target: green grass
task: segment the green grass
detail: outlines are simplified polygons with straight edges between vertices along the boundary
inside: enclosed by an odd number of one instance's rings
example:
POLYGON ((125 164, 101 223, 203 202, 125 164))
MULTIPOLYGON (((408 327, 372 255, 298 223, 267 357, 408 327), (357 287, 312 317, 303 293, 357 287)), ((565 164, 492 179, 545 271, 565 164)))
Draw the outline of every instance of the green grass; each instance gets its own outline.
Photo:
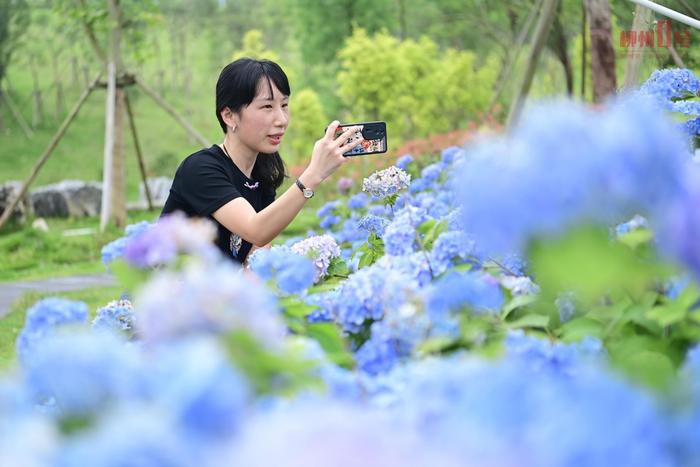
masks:
POLYGON ((15 362, 15 343, 17 336, 24 325, 26 312, 36 301, 49 297, 61 297, 85 302, 88 306, 91 316, 95 314, 96 310, 110 301, 119 298, 122 288, 118 286, 95 288, 76 291, 51 294, 36 292, 30 292, 25 294, 14 303, 10 311, 0 322, 0 369, 7 369, 15 362))
MULTIPOLYGON (((104 267, 101 262, 101 250, 104 245, 124 234, 123 230, 112 226, 103 232, 99 232, 99 219, 95 217, 74 219, 47 219, 49 232, 41 232, 28 226, 20 227, 15 226, 0 233, 0 281, 12 281, 104 272, 104 267), (77 236, 65 236, 63 232, 81 228, 93 228, 95 233, 77 236)), ((137 211, 129 213, 129 224, 143 220, 153 220, 158 216, 158 212, 137 211)))

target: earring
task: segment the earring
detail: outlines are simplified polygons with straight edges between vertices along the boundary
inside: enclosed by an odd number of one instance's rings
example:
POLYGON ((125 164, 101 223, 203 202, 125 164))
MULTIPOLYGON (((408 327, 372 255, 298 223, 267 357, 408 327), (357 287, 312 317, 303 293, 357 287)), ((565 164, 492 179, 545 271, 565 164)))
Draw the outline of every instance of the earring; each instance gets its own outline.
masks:
POLYGON ((236 133, 237 128, 238 127, 234 126, 232 128, 231 126, 232 132, 232 133, 236 133))

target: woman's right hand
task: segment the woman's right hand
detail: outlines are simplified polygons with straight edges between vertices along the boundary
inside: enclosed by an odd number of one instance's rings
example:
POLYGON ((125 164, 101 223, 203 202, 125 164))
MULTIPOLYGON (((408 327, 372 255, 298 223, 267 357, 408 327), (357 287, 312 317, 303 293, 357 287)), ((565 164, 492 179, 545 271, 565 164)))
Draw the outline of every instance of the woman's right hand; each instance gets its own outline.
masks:
POLYGON ((361 142, 361 139, 349 142, 360 129, 360 126, 347 127, 337 138, 333 138, 340 123, 336 120, 327 126, 325 136, 318 140, 314 145, 310 164, 304 173, 306 180, 301 180, 306 186, 315 189, 315 186, 328 177, 343 164, 350 160, 342 154, 351 150, 361 142))

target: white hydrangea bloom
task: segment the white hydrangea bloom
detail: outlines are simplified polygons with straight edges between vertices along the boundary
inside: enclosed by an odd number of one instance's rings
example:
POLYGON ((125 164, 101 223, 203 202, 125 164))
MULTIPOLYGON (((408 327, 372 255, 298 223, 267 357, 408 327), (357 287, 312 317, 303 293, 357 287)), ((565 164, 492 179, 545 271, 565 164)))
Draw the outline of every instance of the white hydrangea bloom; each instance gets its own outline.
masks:
POLYGON ((363 180, 363 191, 367 192, 379 198, 384 198, 393 194, 409 186, 410 182, 410 175, 401 169, 395 166, 391 166, 386 169, 374 173, 363 180))
POLYGON ((341 253, 340 249, 335 240, 332 236, 325 234, 323 235, 313 236, 293 244, 291 248, 295 252, 302 255, 307 256, 312 258, 316 269, 316 277, 315 282, 326 276, 329 265, 333 258, 340 257, 341 253))

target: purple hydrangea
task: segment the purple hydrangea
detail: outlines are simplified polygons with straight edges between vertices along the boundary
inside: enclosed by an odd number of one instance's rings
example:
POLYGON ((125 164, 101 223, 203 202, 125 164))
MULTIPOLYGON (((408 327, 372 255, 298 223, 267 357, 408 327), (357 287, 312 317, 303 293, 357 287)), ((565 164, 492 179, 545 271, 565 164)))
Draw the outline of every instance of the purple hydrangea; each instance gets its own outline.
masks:
POLYGON ((340 257, 340 249, 335 240, 329 235, 314 236, 298 242, 291 246, 291 250, 296 253, 312 259, 315 270, 315 282, 317 282, 327 275, 328 268, 332 260, 340 257))
POLYGON ((405 172, 401 169, 395 166, 391 166, 383 170, 374 173, 363 180, 363 191, 367 192, 377 198, 382 199, 399 192, 399 191, 408 187, 410 183, 410 175, 405 172))

